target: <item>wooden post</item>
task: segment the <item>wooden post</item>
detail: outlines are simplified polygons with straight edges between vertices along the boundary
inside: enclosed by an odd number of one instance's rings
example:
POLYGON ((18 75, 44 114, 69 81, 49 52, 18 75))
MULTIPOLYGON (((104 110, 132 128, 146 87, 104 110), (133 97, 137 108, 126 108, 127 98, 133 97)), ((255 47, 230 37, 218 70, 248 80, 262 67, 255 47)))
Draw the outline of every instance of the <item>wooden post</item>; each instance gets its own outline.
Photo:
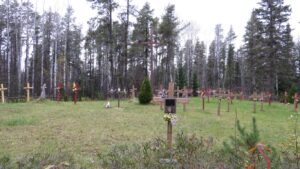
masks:
POLYGON ((75 82, 74 81, 72 90, 73 92, 73 99, 75 105, 77 103, 78 95, 79 85, 75 82))
POLYGON ((130 89, 131 95, 131 99, 134 99, 135 97, 135 91, 138 89, 136 88, 135 87, 133 84, 132 89, 130 89))
POLYGON ((173 98, 174 96, 174 83, 172 82, 169 83, 168 92, 168 96, 169 98, 173 98))
POLYGON ((220 112, 221 104, 221 97, 219 97, 218 105, 217 114, 219 116, 220 116, 220 112))
POLYGON ((296 113, 298 108, 298 104, 299 98, 298 93, 295 93, 293 99, 294 97, 294 110, 296 113))
POLYGON ((120 108, 120 93, 121 91, 119 87, 117 92, 118 96, 118 108, 120 108))
POLYGON ((268 94, 268 100, 269 106, 271 106, 272 98, 272 93, 270 91, 268 94))
POLYGON ((34 88, 29 86, 31 85, 27 82, 27 86, 23 88, 27 91, 27 102, 31 101, 30 100, 30 90, 34 88))
POLYGON ((209 103, 210 102, 210 98, 211 90, 209 88, 205 93, 207 96, 207 102, 209 103))
POLYGON ((264 93, 262 91, 260 98, 261 106, 260 110, 263 111, 264 111, 263 108, 264 97, 264 93))
POLYGON ((168 121, 167 126, 167 145, 169 149, 172 149, 172 126, 171 121, 168 121))
POLYGON ((3 84, 1 84, 1 88, 0 89, 1 93, 2 103, 5 103, 5 99, 4 94, 5 90, 7 90, 7 88, 4 88, 3 84))
POLYGON ((253 100, 253 113, 256 113, 256 104, 257 98, 257 94, 255 91, 251 97, 253 100))
POLYGON ((287 104, 288 100, 287 102, 288 98, 288 92, 286 90, 284 93, 284 104, 287 104))
POLYGON ((177 98, 179 98, 180 92, 179 86, 177 86, 177 88, 176 92, 177 98))
POLYGON ((230 104, 231 102, 230 95, 227 99, 227 112, 231 111, 230 110, 230 104))

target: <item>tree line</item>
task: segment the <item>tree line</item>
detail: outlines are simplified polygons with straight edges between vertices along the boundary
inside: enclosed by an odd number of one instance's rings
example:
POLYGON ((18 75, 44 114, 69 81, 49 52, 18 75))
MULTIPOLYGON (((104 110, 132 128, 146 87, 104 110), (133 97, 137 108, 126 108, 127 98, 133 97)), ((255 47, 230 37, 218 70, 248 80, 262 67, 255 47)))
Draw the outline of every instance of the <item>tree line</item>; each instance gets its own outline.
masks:
POLYGON ((184 42, 180 41, 181 32, 191 25, 181 23, 175 13, 175 5, 168 5, 160 18, 154 16, 154 11, 148 2, 140 9, 136 8, 130 0, 123 0, 127 4, 123 7, 119 5, 122 0, 87 0, 93 9, 97 11, 97 15, 88 21, 89 27, 87 33, 83 35, 81 26, 76 24, 73 8, 68 5, 66 13, 62 16, 56 11, 47 10, 41 14, 36 11, 30 1, 20 3, 15 0, 2 0, 0 6, 0 83, 4 83, 8 89, 7 96, 12 97, 19 97, 25 94, 23 88, 28 81, 35 88, 31 91, 34 96, 40 95, 42 84, 47 84, 47 94, 55 97, 57 84, 62 82, 65 95, 71 95, 72 84, 75 80, 80 85, 81 95, 92 98, 104 98, 108 96, 110 90, 119 88, 129 90, 134 84, 138 89, 145 77, 149 77, 153 90, 160 88, 160 85, 167 86, 168 82, 173 81, 181 88, 185 86, 196 89, 200 87, 214 89, 220 88, 249 93, 256 91, 268 91, 278 95, 294 86, 299 86, 300 66, 300 42, 295 42, 291 35, 292 29, 288 22, 291 11, 291 6, 284 4, 284 0, 261 0, 258 6, 249 16, 249 20, 245 29, 244 40, 242 46, 236 47, 234 42, 236 38, 234 28, 230 28, 226 35, 221 24, 217 24, 215 28, 215 38, 210 44, 206 44, 198 38, 189 38, 184 42))

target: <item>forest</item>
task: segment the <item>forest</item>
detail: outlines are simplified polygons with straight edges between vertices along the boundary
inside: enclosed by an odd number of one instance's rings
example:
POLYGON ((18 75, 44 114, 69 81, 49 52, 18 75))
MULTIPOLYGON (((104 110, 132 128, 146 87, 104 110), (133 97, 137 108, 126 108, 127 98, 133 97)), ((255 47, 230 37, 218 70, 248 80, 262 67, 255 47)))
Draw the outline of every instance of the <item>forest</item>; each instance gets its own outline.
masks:
POLYGON ((88 21, 89 28, 85 36, 82 30, 82 26, 77 24, 71 4, 67 8, 66 12, 63 16, 56 11, 49 10, 38 13, 31 1, 1 0, 0 5, 0 82, 8 89, 6 93, 8 98, 21 97, 25 95, 24 87, 28 81, 33 88, 32 95, 36 97, 40 96, 42 84, 47 84, 46 92, 48 97, 55 97, 57 84, 62 83, 66 97, 71 95, 73 82, 78 82, 81 95, 93 99, 103 99, 107 97, 111 89, 129 90, 133 85, 139 89, 143 79, 149 78, 153 92, 161 86, 166 87, 170 81, 174 81, 176 86, 197 89, 216 89, 220 88, 237 92, 242 91, 249 94, 255 91, 262 91, 271 92, 276 96, 280 96, 284 91, 297 90, 300 85, 300 41, 295 41, 291 34, 292 30, 289 21, 292 8, 282 0, 261 0, 256 8, 250 13, 241 46, 235 46, 236 35, 232 26, 229 31, 225 33, 221 24, 216 24, 214 40, 207 44, 203 41, 188 38, 184 43, 180 39, 181 33, 191 25, 180 22, 180 16, 176 16, 176 5, 167 5, 161 17, 155 17, 153 8, 147 2, 141 9, 137 9, 129 0, 124 0, 127 5, 123 7, 119 5, 120 0, 87 0, 93 10, 97 10, 97 15, 88 21))

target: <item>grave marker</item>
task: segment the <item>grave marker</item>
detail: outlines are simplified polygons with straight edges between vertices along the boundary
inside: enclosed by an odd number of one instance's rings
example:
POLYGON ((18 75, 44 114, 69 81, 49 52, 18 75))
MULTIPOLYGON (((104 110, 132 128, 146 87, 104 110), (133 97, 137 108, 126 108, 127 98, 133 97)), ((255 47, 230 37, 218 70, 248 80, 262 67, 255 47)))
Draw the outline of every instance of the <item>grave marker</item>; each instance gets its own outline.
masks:
POLYGON ((60 82, 57 84, 56 91, 57 89, 56 98, 57 101, 61 101, 62 95, 63 84, 60 82))
MULTIPOLYGON (((173 115, 176 114, 176 99, 172 98, 166 98, 165 101, 165 113, 167 113, 167 116, 170 116, 168 120, 167 121, 167 144, 169 149, 173 148, 172 147, 172 123, 174 123, 172 118, 173 115)), ((176 124, 176 121, 175 122, 176 124)))
POLYGON ((168 96, 169 98, 174 97, 174 82, 170 82, 169 84, 168 91, 168 96))
POLYGON ((31 85, 27 82, 27 86, 24 87, 24 88, 27 92, 27 102, 31 101, 30 100, 30 90, 34 88, 29 86, 31 85))
POLYGON ((287 104, 288 100, 287 102, 288 98, 288 92, 286 90, 284 93, 284 104, 287 104))
POLYGON ((268 94, 268 100, 269 106, 271 106, 272 98, 272 93, 270 91, 268 94))
POLYGON ((261 92, 260 99, 259 99, 261 103, 261 109, 259 110, 264 111, 263 108, 264 96, 264 92, 261 92))
POLYGON ((294 110, 296 113, 298 108, 298 104, 299 98, 298 93, 295 93, 293 98, 294 100, 294 110))
POLYGON ((202 110, 205 110, 205 97, 204 99, 205 91, 202 89, 201 91, 200 89, 196 92, 200 95, 199 96, 202 100, 202 110))
POLYGON ((0 89, 1 93, 2 103, 5 103, 5 99, 4 94, 5 90, 7 90, 7 88, 4 88, 3 84, 1 84, 1 88, 0 89))
POLYGON ((258 92, 254 92, 252 95, 252 96, 249 97, 253 99, 253 113, 256 113, 256 102, 258 98, 257 93, 258 92))
POLYGON ((221 102, 221 97, 219 97, 218 100, 218 104, 217 115, 220 116, 221 102))
POLYGON ((131 99, 134 99, 135 97, 135 91, 138 89, 136 88, 135 87, 133 84, 132 89, 130 89, 131 97, 131 99))
POLYGON ((73 90, 72 88, 73 94, 73 99, 75 105, 77 102, 78 96, 79 86, 75 81, 73 84, 73 90))

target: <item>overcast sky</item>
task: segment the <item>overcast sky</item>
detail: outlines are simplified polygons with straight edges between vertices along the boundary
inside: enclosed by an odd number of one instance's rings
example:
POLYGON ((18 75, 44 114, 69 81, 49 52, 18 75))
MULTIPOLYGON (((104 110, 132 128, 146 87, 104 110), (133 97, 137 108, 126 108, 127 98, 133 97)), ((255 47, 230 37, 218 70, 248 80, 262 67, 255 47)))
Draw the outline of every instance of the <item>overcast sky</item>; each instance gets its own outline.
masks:
MULTIPOLYGON (((191 22, 194 27, 192 33, 186 33, 181 37, 191 36, 196 37, 200 40, 208 44, 214 39, 214 29, 216 24, 222 24, 224 31, 224 36, 226 36, 230 26, 232 26, 237 35, 236 43, 238 46, 242 42, 246 24, 250 18, 252 9, 258 6, 257 4, 261 0, 132 0, 132 3, 139 9, 141 9, 145 2, 149 2, 153 10, 154 8, 154 16, 160 17, 163 15, 165 7, 169 4, 175 4, 175 10, 178 18, 184 23, 191 22), (193 35, 197 33, 197 36, 193 35)), ((38 11, 43 11, 43 4, 45 1, 44 10, 48 10, 50 5, 54 11, 60 11, 60 13, 64 13, 67 6, 69 3, 74 9, 77 23, 83 26, 85 32, 87 28, 86 22, 97 13, 90 8, 91 4, 85 0, 32 0, 34 4, 37 3, 38 11)), ((300 36, 300 0, 285 0, 285 4, 289 4, 292 8, 292 13, 290 19, 290 23, 293 30, 292 34, 295 40, 299 40, 300 36)), ((120 8, 125 8, 126 0, 115 0, 120 3, 121 3, 120 8)))

